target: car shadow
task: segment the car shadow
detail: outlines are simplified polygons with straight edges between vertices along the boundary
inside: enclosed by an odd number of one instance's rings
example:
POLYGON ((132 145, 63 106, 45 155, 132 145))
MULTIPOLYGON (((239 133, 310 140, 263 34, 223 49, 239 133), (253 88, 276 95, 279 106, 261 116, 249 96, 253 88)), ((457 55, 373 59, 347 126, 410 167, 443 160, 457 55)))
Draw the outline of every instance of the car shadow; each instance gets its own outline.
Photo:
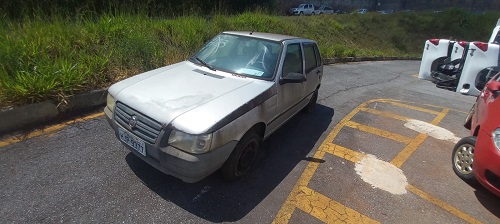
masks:
POLYGON ((490 212, 497 217, 500 218, 500 198, 495 195, 479 184, 476 184, 479 186, 473 186, 475 189, 474 193, 479 202, 490 212))
POLYGON ((161 173, 130 152, 126 157, 126 161, 131 169, 142 181, 149 188, 164 199, 201 218, 211 222, 233 222, 242 219, 279 185, 298 163, 302 161, 313 161, 315 158, 308 157, 308 153, 315 151, 315 146, 329 126, 334 115, 334 109, 318 104, 315 111, 309 114, 299 113, 268 138, 262 145, 256 166, 250 173, 238 181, 233 183, 225 182, 218 171, 199 182, 191 184, 185 183, 178 179, 161 173))

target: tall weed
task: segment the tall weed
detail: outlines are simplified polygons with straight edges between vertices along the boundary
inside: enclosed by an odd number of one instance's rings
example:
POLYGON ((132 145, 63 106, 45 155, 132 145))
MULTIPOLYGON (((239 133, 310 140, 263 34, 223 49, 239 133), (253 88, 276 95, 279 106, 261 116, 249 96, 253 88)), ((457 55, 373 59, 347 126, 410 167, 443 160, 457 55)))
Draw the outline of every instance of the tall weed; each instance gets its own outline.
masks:
POLYGON ((423 42, 427 39, 452 37, 457 39, 486 41, 500 13, 489 13, 482 15, 473 15, 460 9, 451 9, 440 14, 430 13, 396 13, 389 15, 380 15, 375 13, 294 17, 272 16, 265 9, 259 8, 236 15, 227 15, 226 9, 222 4, 212 16, 198 16, 203 9, 187 9, 179 12, 182 16, 175 18, 152 16, 161 14, 148 9, 160 3, 154 2, 141 8, 134 9, 124 6, 126 10, 81 9, 75 16, 68 19, 69 15, 65 12, 59 14, 55 11, 47 17, 42 16, 46 12, 37 14, 35 9, 29 11, 34 13, 19 20, 10 20, 5 17, 0 18, 0 106, 17 105, 45 100, 53 100, 60 101, 68 96, 87 90, 109 86, 109 84, 151 69, 178 62, 188 57, 219 32, 227 30, 269 32, 303 37, 316 40, 324 57, 393 56, 420 56, 423 42))

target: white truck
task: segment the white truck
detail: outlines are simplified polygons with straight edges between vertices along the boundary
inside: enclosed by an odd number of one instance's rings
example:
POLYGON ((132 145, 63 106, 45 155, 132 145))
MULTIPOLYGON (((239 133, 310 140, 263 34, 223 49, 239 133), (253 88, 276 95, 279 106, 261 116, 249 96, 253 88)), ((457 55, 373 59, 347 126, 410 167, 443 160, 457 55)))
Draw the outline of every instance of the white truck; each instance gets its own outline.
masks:
MULTIPOLYGON (((443 63, 446 59, 451 57, 451 61, 460 57, 461 57, 463 49, 464 49, 467 42, 461 41, 456 41, 448 39, 430 39, 425 42, 423 52, 421 64, 419 74, 419 79, 425 79, 429 80, 433 79, 430 76, 431 72, 435 70, 438 64, 443 63)), ((500 43, 500 38, 499 34, 500 28, 500 18, 496 26, 493 31, 489 40, 489 43, 498 44, 500 43)))
POLYGON ((291 8, 289 12, 291 16, 292 15, 301 15, 299 16, 306 15, 312 15, 314 14, 317 7, 316 7, 312 4, 300 4, 299 6, 295 8, 291 8))
MULTIPOLYGON (((419 74, 419 79, 425 79, 432 80, 435 72, 439 64, 443 64, 449 60, 453 61, 460 58, 464 59, 457 66, 456 73, 450 78, 457 79, 454 81, 450 79, 451 82, 446 82, 446 88, 467 95, 477 96, 487 80, 499 70, 500 52, 500 35, 500 18, 496 26, 493 30, 488 43, 476 42, 453 41, 446 39, 433 39, 427 40, 424 46, 423 54, 419 74)), ((440 87, 439 81, 437 86, 440 87)))

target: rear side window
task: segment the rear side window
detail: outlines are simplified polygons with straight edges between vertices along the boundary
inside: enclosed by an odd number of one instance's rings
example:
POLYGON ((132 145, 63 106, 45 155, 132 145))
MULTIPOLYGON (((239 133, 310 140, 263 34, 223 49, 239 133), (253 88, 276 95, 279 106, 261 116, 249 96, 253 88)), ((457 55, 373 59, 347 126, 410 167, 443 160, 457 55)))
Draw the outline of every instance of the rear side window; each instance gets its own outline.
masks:
POLYGON ((497 32, 496 36, 493 42, 495 44, 499 44, 500 42, 500 31, 498 32, 497 32))
POLYGON ((319 67, 323 65, 323 63, 318 47, 315 43, 314 46, 317 62, 317 66, 319 67))
POLYGON ((304 48, 305 64, 306 73, 307 73, 314 69, 318 67, 318 60, 315 48, 315 44, 311 43, 305 43, 303 44, 304 48))

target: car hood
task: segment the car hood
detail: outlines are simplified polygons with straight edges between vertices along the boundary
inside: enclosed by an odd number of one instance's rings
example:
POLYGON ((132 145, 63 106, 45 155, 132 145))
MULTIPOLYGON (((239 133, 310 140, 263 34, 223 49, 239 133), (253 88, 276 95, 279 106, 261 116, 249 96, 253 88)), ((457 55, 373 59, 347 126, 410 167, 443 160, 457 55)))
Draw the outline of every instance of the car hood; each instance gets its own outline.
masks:
POLYGON ((219 71, 213 71, 186 61, 181 63, 144 73, 118 83, 110 87, 109 92, 117 101, 121 102, 164 125, 168 124, 182 131, 192 134, 199 134, 208 130, 215 124, 249 101, 270 88, 274 82, 242 77, 219 71))

